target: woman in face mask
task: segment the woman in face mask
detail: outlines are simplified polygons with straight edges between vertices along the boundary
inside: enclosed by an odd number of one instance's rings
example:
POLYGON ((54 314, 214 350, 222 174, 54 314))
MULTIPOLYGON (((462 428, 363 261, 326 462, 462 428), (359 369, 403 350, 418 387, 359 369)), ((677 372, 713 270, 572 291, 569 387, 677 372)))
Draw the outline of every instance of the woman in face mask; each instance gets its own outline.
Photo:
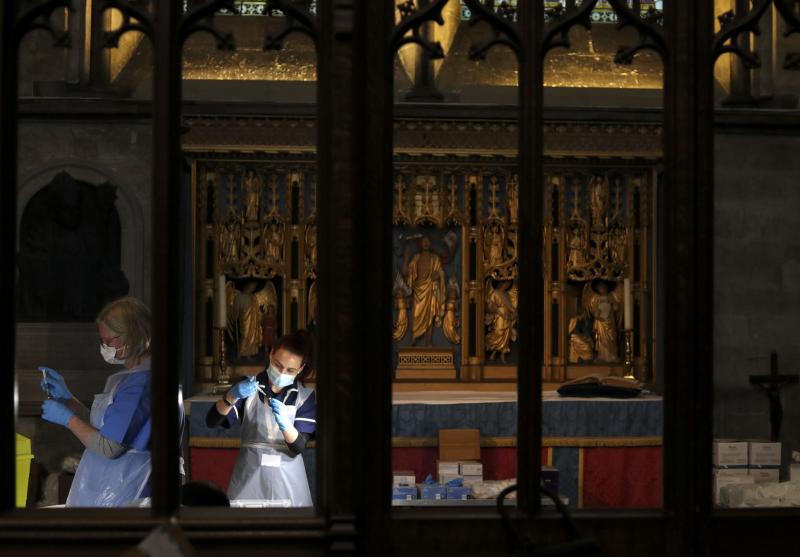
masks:
POLYGON ((241 425, 241 448, 232 475, 227 494, 230 500, 254 500, 273 506, 312 506, 311 495, 301 452, 316 430, 316 405, 315 390, 305 386, 304 381, 313 375, 313 345, 310 332, 299 330, 277 340, 270 350, 267 369, 256 376, 240 380, 208 412, 206 420, 207 426, 228 428, 238 421, 241 425))
POLYGON ((41 385, 48 398, 42 404, 42 419, 68 428, 86 447, 77 470, 65 506, 122 506, 150 495, 150 458, 149 445, 151 429, 150 366, 151 311, 143 303, 133 297, 125 297, 112 302, 102 309, 97 318, 100 354, 108 364, 122 365, 124 369, 108 377, 103 393, 95 395, 90 412, 73 396, 61 375, 49 367, 38 367, 44 376, 41 385))

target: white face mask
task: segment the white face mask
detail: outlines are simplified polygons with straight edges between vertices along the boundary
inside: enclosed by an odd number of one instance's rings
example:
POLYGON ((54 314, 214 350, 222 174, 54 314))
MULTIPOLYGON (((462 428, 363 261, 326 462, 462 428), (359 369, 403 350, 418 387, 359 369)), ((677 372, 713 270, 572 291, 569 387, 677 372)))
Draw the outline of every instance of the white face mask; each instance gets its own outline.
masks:
POLYGON ((282 374, 276 370, 274 366, 270 365, 267 371, 270 382, 276 387, 280 389, 284 388, 290 385, 294 382, 296 376, 292 375, 282 374))
POLYGON ((104 360, 109 364, 115 365, 124 364, 126 360, 117 359, 116 355, 119 349, 118 348, 109 346, 104 343, 101 343, 100 348, 100 353, 104 360))

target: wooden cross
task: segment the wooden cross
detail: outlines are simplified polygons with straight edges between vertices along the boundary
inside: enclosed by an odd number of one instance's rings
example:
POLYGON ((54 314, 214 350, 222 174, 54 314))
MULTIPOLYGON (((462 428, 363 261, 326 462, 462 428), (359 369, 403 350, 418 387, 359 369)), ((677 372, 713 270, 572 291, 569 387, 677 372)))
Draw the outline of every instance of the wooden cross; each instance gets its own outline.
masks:
POLYGON ((750 384, 762 389, 769 398, 770 408, 771 441, 776 442, 779 440, 779 436, 783 414, 782 404, 780 396, 782 387, 798 383, 800 377, 796 374, 788 375, 779 375, 778 370, 777 352, 772 351, 770 358, 770 375, 751 375, 749 379, 750 384))

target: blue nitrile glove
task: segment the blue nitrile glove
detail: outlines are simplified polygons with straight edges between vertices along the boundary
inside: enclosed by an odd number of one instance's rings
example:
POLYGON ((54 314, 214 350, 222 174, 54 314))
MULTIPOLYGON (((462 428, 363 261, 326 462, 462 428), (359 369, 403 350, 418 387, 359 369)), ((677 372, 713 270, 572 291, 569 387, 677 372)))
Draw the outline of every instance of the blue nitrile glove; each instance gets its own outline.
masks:
POLYGON ((436 483, 433 479, 432 476, 433 475, 429 473, 426 477, 423 482, 426 485, 432 485, 436 483))
POLYGON ((449 487, 463 487, 463 477, 456 477, 446 482, 446 486, 449 487))
POLYGON ((74 412, 64 404, 55 400, 45 400, 42 405, 42 418, 45 420, 58 425, 67 426, 70 419, 74 414, 74 412))
POLYGON ((256 376, 252 376, 247 379, 240 381, 233 386, 230 392, 234 398, 239 399, 247 398, 253 395, 257 390, 256 376))
POLYGON ((54 399, 63 403, 72 399, 72 394, 68 388, 63 377, 57 371, 45 366, 41 366, 37 369, 45 373, 45 378, 40 383, 40 387, 54 399))
POLYGON ((270 398, 269 403, 279 428, 282 432, 291 426, 286 411, 286 406, 278 400, 274 398, 270 398))

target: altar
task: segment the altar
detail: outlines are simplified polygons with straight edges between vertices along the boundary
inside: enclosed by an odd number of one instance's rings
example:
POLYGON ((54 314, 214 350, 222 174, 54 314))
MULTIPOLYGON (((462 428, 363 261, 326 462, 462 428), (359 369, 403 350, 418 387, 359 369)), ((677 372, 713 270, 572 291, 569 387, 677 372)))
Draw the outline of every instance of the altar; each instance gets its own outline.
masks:
MULTIPOLYGON (((656 508, 662 505, 662 452, 663 398, 647 393, 631 399, 561 397, 552 390, 543 394, 543 438, 542 463, 559 469, 559 491, 574 508, 656 508)), ((395 470, 413 470, 419 483, 430 473, 435 474, 438 445, 438 430, 445 428, 478 428, 481 433, 481 456, 486 480, 498 480, 516 477, 516 444, 517 405, 515 392, 432 391, 428 392, 394 392, 392 411, 392 463, 395 470)), ((205 415, 217 396, 200 395, 187 400, 186 409, 188 415, 191 479, 210 481, 226 489, 238 453, 240 429, 208 429, 205 424, 205 415)), ((313 494, 315 474, 313 441, 303 454, 313 494)))

